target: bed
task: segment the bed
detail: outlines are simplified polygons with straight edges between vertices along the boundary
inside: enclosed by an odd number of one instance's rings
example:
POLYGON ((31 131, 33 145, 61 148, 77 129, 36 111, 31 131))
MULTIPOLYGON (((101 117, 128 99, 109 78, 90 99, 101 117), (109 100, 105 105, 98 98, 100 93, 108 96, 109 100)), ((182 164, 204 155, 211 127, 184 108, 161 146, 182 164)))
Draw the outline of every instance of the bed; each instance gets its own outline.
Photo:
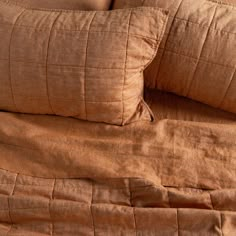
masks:
POLYGON ((16 114, 4 112, 0 113, 0 223, 0 235, 234 235, 236 231, 236 173, 235 169, 236 139, 236 116, 187 99, 171 94, 149 89, 146 93, 146 99, 156 117, 155 123, 139 122, 123 127, 95 123, 53 116, 16 114))
MULTIPOLYGON (((235 10, 232 4, 236 0, 224 1, 225 5, 220 1, 195 1, 191 0, 173 1, 115 1, 114 7, 146 6, 150 8, 118 10, 114 13, 106 12, 85 13, 85 11, 47 10, 43 9, 49 2, 44 0, 35 8, 26 4, 38 4, 38 1, 19 0, 27 6, 14 5, 11 9, 12 0, 0 0, 7 10, 0 9, 0 20, 4 26, 0 32, 5 38, 0 53, 0 67, 2 76, 0 78, 0 132, 0 236, 78 236, 82 235, 143 236, 180 236, 205 235, 236 236, 236 140, 235 85, 235 55, 233 50, 235 43, 235 10), (27 61, 27 51, 22 46, 29 47, 33 53, 36 48, 27 34, 34 35, 36 30, 40 35, 48 39, 40 73, 16 66, 15 61, 31 67, 37 54, 32 53, 27 61), (48 57, 51 32, 68 32, 69 40, 65 46, 54 46, 54 56, 48 57), (194 79, 193 88, 199 90, 194 96, 180 97, 187 96, 185 82, 194 79), (160 49, 149 72, 155 76, 142 75, 147 62, 151 62, 160 43, 160 49), (70 59, 72 52, 74 61, 66 66, 49 64, 50 60, 59 59, 64 63, 66 57, 70 59), (126 108, 124 96, 135 94, 135 108, 128 104, 126 108), (81 45, 73 35, 78 31, 84 31, 85 35, 81 45), (59 116, 43 114, 55 114, 50 99, 60 97, 60 102, 52 104, 57 108, 59 116), (227 96, 228 105, 218 109, 215 100, 224 100, 227 96), (49 96, 49 78, 52 86, 60 87, 53 96, 49 96), (170 10, 169 22, 165 34, 164 29, 169 14, 166 10, 153 8, 153 4, 170 10), (86 87, 87 78, 86 73, 93 71, 90 80, 94 82, 86 87), (43 23, 34 16, 43 16, 43 22, 48 28, 37 28, 43 23), (83 106, 84 113, 76 116, 72 115, 79 110, 79 104, 83 106), (53 70, 48 77, 49 66, 58 66, 62 69, 53 70), (125 109, 135 111, 124 119, 125 109), (87 67, 88 51, 91 54, 89 58, 94 64, 87 67), (88 40, 91 33, 101 40, 88 40), (24 27, 28 27, 19 37, 13 31, 21 32, 24 27), (168 47, 178 50, 169 55, 168 47), (68 18, 63 18, 57 26, 56 21, 68 14, 68 18), (86 54, 79 67, 80 55, 86 54), (40 105, 35 106, 40 98, 45 102, 40 105), (90 119, 88 119, 88 98, 90 105, 90 119), (147 121, 141 120, 143 114, 149 117, 147 121), (49 30, 47 37, 43 35, 45 29, 49 30), (85 99, 78 102, 78 94, 85 99), (211 31, 215 31, 216 37, 211 37, 211 31), (104 41, 102 35, 111 35, 104 41), (160 85, 159 73, 164 84, 160 85), (154 41, 153 34, 160 35, 154 41), (97 51, 97 43, 102 47, 97 51), (146 85, 143 99, 144 81, 146 85), (202 99, 199 95, 204 95, 207 99, 202 99), (84 82, 79 86, 78 79, 84 82), (63 49, 58 57, 59 48, 63 49), (70 19, 68 25, 64 19, 70 19), (176 93, 176 95, 158 89, 176 93), (86 97, 86 92, 90 91, 90 95, 86 97), (186 72, 193 72, 191 77, 186 72), (52 24, 48 27, 49 18, 52 24), (53 31, 54 24, 58 29, 53 31), (12 24, 12 16, 16 17, 12 24), (154 122, 149 120, 155 116, 154 122), (71 104, 75 99, 78 103, 71 104), (210 37, 211 43, 206 43, 210 37), (204 63, 199 60, 205 58, 204 63)), ((91 9, 94 1, 73 1, 71 6, 86 5, 85 10, 91 9)), ((97 2, 98 9, 108 10, 111 2, 104 0, 97 2)), ((67 34, 62 33, 54 41, 62 45, 67 34)), ((39 55, 43 52, 37 37, 33 37, 37 44, 39 55)), ((68 5, 65 1, 57 1, 59 3, 68 5)))

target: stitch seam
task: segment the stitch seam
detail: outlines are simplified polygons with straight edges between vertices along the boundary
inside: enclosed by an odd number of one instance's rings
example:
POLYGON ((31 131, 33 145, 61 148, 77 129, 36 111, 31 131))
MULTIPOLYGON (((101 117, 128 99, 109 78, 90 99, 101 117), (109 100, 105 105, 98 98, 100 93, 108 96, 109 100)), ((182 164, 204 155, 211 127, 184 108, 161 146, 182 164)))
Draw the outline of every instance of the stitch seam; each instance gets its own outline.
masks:
POLYGON ((9 50, 8 48, 9 52, 8 64, 9 74, 9 80, 11 93, 12 97, 12 101, 15 107, 16 111, 20 112, 19 111, 17 107, 14 94, 13 89, 12 83, 11 70, 11 50, 13 35, 16 24, 16 23, 23 14, 24 14, 25 10, 23 10, 17 17, 13 25, 12 24, 12 29, 10 37, 9 46, 9 50))
POLYGON ((206 33, 206 36, 203 44, 198 58, 197 61, 194 72, 193 73, 192 78, 186 91, 186 96, 189 96, 189 94, 191 90, 191 88, 195 79, 196 74, 200 60, 199 60, 202 56, 207 40, 213 24, 218 8, 218 5, 216 5, 213 16, 212 15, 212 19, 209 27, 206 33))
POLYGON ((86 90, 86 86, 87 82, 86 75, 87 63, 88 53, 89 41, 90 31, 91 27, 96 15, 96 12, 95 12, 92 18, 88 27, 88 32, 87 36, 85 56, 84 69, 84 102, 85 108, 84 106, 85 110, 85 118, 87 121, 88 117, 87 105, 87 101, 86 94, 87 96, 86 90))
MULTIPOLYGON (((161 63, 159 64, 158 69, 156 74, 157 75, 152 78, 155 78, 155 83, 155 87, 157 87, 157 80, 156 78, 158 78, 160 73, 160 70, 162 63, 166 48, 167 43, 170 36, 170 34, 168 34, 167 38, 164 45, 164 49, 160 59, 161 63)), ((183 1, 184 0, 181 0, 179 5, 174 16, 173 15, 173 19, 170 30, 170 32, 173 27, 174 21, 174 19, 177 15, 182 5, 183 1)))
POLYGON ((124 72, 123 84, 122 91, 122 102, 123 106, 122 111, 122 118, 121 125, 124 125, 125 121, 124 119, 125 117, 124 118, 125 108, 124 97, 124 93, 126 78, 127 68, 128 52, 129 39, 129 35, 131 24, 130 26, 131 22, 132 12, 134 11, 130 10, 129 20, 128 23, 127 36, 126 49, 125 51, 126 53, 125 57, 124 72))
POLYGON ((50 98, 49 90, 48 75, 48 67, 49 53, 49 49, 51 41, 51 37, 53 29, 54 25, 55 27, 56 22, 60 16, 61 14, 60 12, 55 19, 51 27, 49 34, 47 49, 46 60, 45 70, 46 70, 45 80, 46 84, 46 90, 48 101, 49 106, 53 114, 56 114, 53 109, 52 104, 50 98))

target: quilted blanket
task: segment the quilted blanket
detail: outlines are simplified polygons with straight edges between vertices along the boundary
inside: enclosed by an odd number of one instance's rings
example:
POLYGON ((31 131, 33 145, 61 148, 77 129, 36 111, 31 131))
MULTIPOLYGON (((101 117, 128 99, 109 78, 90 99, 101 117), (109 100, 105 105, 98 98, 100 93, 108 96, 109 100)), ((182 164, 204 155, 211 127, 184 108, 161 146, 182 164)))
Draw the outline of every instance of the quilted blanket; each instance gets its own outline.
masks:
POLYGON ((57 235, 198 235, 236 235, 236 115, 215 109, 190 100, 163 92, 149 91, 146 98, 156 117, 155 123, 140 122, 124 127, 120 127, 75 120, 76 119, 50 116, 37 116, 0 112, 0 235, 57 235))

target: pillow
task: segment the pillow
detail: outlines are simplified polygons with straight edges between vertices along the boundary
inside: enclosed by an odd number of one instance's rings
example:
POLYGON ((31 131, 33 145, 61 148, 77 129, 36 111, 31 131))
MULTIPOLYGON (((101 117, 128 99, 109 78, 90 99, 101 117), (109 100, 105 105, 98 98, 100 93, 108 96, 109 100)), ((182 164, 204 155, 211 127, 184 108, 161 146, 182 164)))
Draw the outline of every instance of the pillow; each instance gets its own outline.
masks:
POLYGON ((109 11, 80 11, 42 10, 28 9, 10 4, 0 0, 0 36, 1 40, 0 55, 0 109, 15 112, 38 114, 50 114, 74 117, 85 120, 122 125, 139 120, 150 120, 152 116, 150 110, 143 100, 143 71, 155 56, 166 25, 168 14, 165 10, 154 8, 143 8, 109 11))
POLYGON ((164 7, 170 11, 170 15, 164 38, 161 43, 157 56, 151 65, 145 72, 145 82, 148 87, 155 88, 175 93, 207 104, 231 112, 236 113, 236 18, 236 8, 232 4, 236 1, 230 0, 219 1, 193 0, 148 0, 144 1, 138 0, 116 0, 113 8, 118 8, 140 6, 151 6, 164 7))
POLYGON ((77 10, 75 9, 84 10, 107 10, 110 8, 112 0, 8 0, 8 2, 15 3, 25 7, 38 8, 58 9, 68 9, 77 10))

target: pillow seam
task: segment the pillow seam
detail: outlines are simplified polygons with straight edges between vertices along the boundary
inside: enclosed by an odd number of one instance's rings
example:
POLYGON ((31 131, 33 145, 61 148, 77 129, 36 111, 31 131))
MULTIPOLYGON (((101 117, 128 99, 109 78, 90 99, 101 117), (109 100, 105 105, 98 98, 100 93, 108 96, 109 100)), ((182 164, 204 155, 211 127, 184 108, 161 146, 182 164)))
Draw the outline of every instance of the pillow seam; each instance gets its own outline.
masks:
POLYGON ((131 23, 131 19, 133 11, 132 8, 130 11, 128 25, 127 36, 126 49, 125 53, 126 52, 125 62, 124 69, 124 77, 123 81, 122 96, 122 116, 121 125, 124 125, 125 123, 125 116, 124 118, 125 108, 124 93, 126 78, 127 65, 128 55, 128 48, 130 36, 129 34, 130 32, 131 23))

